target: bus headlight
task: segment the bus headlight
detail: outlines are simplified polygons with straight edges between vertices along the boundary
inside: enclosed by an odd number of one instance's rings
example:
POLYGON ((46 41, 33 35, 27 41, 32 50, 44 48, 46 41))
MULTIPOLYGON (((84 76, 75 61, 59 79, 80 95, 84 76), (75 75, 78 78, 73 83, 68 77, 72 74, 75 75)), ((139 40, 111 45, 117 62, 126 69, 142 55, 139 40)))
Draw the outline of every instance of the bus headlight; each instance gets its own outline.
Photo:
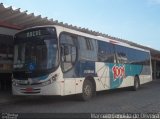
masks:
POLYGON ((15 86, 19 85, 18 84, 16 80, 12 80, 12 84, 15 86))
POLYGON ((51 80, 54 81, 56 81, 58 76, 56 73, 54 76, 52 76, 51 80))
POLYGON ((50 79, 42 83, 43 86, 48 85, 52 83, 50 79))
POLYGON ((48 80, 42 83, 43 86, 48 85, 52 83, 57 80, 58 75, 56 74, 53 76, 48 80))

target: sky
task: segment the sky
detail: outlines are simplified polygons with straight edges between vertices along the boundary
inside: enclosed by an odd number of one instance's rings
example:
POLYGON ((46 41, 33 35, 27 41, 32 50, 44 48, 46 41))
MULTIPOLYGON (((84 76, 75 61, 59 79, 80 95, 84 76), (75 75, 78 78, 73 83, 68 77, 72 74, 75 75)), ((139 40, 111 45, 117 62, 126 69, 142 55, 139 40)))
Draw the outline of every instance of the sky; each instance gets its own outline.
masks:
POLYGON ((160 0, 22 0, 0 0, 0 3, 2 3, 6 6, 13 6, 13 8, 21 8, 21 12, 22 11, 28 10, 27 14, 31 13, 35 13, 35 15, 40 15, 43 17, 48 17, 48 19, 58 20, 58 21, 86 28, 110 35, 111 36, 116 37, 130 41, 149 47, 153 48, 160 51, 160 0))

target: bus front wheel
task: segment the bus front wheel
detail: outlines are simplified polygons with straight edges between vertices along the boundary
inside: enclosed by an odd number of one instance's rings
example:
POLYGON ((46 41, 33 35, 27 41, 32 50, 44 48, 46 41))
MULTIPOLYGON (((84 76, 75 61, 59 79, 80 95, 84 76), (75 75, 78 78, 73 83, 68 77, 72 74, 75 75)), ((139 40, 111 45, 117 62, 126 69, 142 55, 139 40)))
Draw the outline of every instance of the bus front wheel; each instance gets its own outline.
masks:
POLYGON ((94 87, 93 83, 89 80, 85 80, 83 84, 82 93, 80 96, 83 101, 87 101, 91 99, 94 95, 94 87))

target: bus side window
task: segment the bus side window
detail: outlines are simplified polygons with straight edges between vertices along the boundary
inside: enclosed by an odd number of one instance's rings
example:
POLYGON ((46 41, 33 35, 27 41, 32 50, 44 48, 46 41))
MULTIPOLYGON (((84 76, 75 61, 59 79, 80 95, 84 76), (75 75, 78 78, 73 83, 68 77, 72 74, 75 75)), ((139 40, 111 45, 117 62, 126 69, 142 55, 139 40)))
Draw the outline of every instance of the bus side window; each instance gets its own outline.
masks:
POLYGON ((101 62, 114 63, 115 57, 113 46, 112 44, 102 41, 98 41, 98 55, 97 53, 98 57, 98 61, 101 62))
POLYGON ((122 46, 116 45, 115 46, 116 55, 117 59, 117 63, 125 64, 128 63, 127 49, 127 48, 122 46))
POLYGON ((73 40, 73 37, 68 34, 62 34, 61 37, 61 41, 60 39, 61 45, 61 58, 62 70, 65 72, 71 69, 75 63, 76 62, 76 58, 77 54, 76 47, 73 40))

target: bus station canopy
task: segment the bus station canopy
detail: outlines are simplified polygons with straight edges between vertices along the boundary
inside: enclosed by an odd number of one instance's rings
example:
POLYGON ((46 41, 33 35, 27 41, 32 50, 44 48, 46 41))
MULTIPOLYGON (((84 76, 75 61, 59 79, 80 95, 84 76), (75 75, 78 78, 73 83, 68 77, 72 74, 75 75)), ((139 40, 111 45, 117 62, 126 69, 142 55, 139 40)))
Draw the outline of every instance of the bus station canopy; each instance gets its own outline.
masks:
POLYGON ((160 51, 156 50, 155 49, 140 45, 136 43, 126 40, 125 40, 118 38, 107 35, 109 34, 104 34, 99 32, 90 30, 86 28, 82 28, 80 27, 74 26, 71 24, 64 23, 57 20, 49 19, 46 17, 42 18, 42 16, 40 15, 37 16, 33 13, 28 14, 27 11, 23 11, 22 12, 20 8, 14 10, 12 6, 6 7, 2 4, 4 3, 0 3, 0 27, 5 27, 13 29, 20 30, 30 27, 42 25, 59 25, 68 28, 83 32, 98 36, 106 37, 112 39, 127 43, 134 46, 150 50, 151 51, 152 59, 159 60, 160 62, 160 51))

